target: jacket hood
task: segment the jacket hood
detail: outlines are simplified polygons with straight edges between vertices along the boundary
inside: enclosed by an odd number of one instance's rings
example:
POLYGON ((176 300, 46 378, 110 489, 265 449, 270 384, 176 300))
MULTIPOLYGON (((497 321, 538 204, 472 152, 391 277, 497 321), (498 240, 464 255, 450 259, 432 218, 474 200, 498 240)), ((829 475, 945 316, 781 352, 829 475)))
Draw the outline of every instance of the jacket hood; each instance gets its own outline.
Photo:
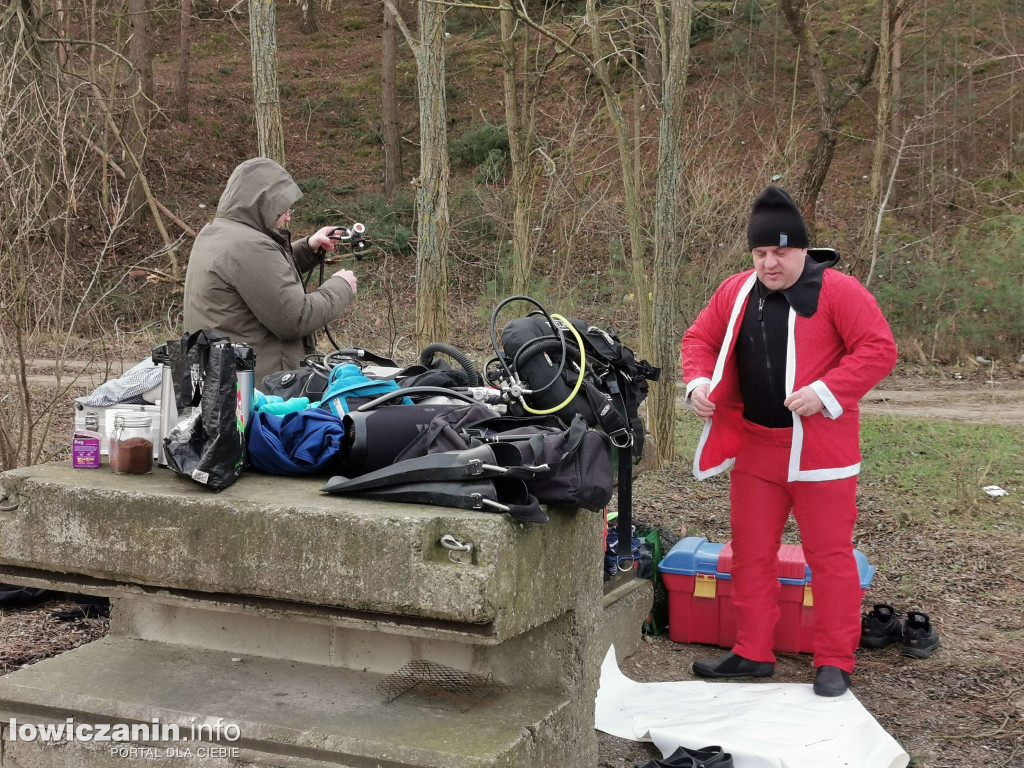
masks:
POLYGON ((274 222, 302 197, 302 193, 288 172, 277 162, 268 158, 258 157, 246 161, 235 167, 218 202, 217 215, 252 227, 269 234, 274 233, 274 222))

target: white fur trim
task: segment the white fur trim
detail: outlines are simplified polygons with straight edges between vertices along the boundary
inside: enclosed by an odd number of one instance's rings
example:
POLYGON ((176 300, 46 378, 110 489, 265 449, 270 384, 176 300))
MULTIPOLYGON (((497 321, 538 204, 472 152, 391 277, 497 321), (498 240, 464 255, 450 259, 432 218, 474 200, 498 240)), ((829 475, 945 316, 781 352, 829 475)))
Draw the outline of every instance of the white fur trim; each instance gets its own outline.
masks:
POLYGON ((834 420, 839 418, 844 412, 844 410, 825 383, 820 380, 816 380, 809 385, 812 390, 819 396, 824 406, 824 414, 826 417, 834 420))
POLYGON ((756 273, 752 273, 741 288, 732 308, 725 335, 711 380, 710 389, 714 389, 723 377, 725 363, 730 351, 737 319, 745 307, 747 297, 752 289, 756 280, 756 273))
POLYGON ((790 480, 814 482, 819 482, 846 478, 858 475, 861 464, 858 462, 857 464, 844 467, 828 468, 813 470, 800 471, 795 478, 791 477, 790 480))
MULTIPOLYGON (((709 387, 709 391, 713 390, 722 379, 726 360, 729 354, 738 317, 745 308, 746 300, 756 281, 756 273, 752 273, 742 286, 732 308, 728 322, 725 336, 723 340, 709 387)), ((727 459, 721 464, 711 469, 704 471, 700 470, 700 458, 714 420, 710 420, 706 422, 694 456, 693 469, 694 477, 701 480, 720 474, 735 465, 735 457, 727 459)), ((692 388, 701 383, 702 379, 694 379, 687 387, 686 404, 690 406, 690 395, 692 388)))
MULTIPOLYGON (((792 444, 788 472, 788 481, 820 482, 845 478, 858 475, 861 463, 844 467, 825 468, 813 470, 800 470, 803 445, 803 432, 802 419, 795 411, 792 415, 793 421, 792 444)), ((791 307, 788 326, 787 349, 786 389, 787 397, 792 394, 795 381, 796 357, 795 332, 796 313, 791 307)), ((825 414, 830 418, 837 418, 842 414, 843 410, 827 387, 820 381, 815 381, 810 386, 818 394, 829 413, 825 414)))
POLYGON ((684 405, 689 408, 693 408, 693 405, 691 397, 692 391, 702 384, 711 384, 711 380, 706 377, 700 377, 694 379, 687 385, 685 394, 684 405))

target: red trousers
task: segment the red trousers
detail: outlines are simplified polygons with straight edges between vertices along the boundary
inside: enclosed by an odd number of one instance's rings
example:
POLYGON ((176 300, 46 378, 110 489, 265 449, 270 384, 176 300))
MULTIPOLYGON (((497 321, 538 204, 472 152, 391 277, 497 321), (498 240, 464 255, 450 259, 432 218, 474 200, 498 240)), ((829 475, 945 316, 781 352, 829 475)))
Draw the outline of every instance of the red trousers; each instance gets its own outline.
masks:
POLYGON ((785 525, 791 510, 799 527, 804 554, 812 572, 811 586, 814 604, 814 667, 829 665, 851 672, 854 666, 854 653, 860 638, 861 591, 857 566, 853 555, 852 532, 857 517, 855 477, 823 482, 787 481, 792 429, 768 429, 747 421, 747 432, 731 473, 731 519, 733 558, 733 598, 737 622, 737 639, 732 651, 748 659, 761 662, 776 661, 772 650, 774 630, 779 618, 778 550, 785 525))

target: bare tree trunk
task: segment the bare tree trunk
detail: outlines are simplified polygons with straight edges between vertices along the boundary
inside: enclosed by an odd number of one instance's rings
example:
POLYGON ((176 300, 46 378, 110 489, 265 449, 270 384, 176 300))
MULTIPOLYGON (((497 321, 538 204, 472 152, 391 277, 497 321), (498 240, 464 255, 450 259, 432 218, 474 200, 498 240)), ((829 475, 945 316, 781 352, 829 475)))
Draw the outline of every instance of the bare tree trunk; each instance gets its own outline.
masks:
POLYGON ((667 63, 659 124, 658 169, 656 190, 653 286, 653 321, 654 365, 662 369, 660 380, 652 384, 648 406, 649 428, 657 450, 657 461, 671 461, 675 455, 675 398, 679 359, 677 322, 679 271, 685 252, 684 245, 689 239, 689 232, 680 233, 679 229, 689 218, 681 209, 688 206, 685 200, 683 128, 686 84, 688 73, 690 32, 693 9, 693 0, 670 0, 671 23, 669 36, 662 46, 667 63))
MULTIPOLYGON (((397 29, 394 16, 389 8, 385 6, 384 13, 382 39, 382 79, 381 98, 382 132, 385 161, 384 184, 385 195, 389 201, 393 200, 394 193, 401 181, 402 171, 400 140, 398 127, 396 85, 397 43, 397 29)), ((396 9, 400 9, 400 4, 396 1, 396 9)))
POLYGON ((180 54, 177 84, 177 119, 182 122, 187 122, 189 118, 189 106, 190 94, 189 87, 190 63, 192 0, 180 0, 180 23, 179 27, 180 39, 180 54))
POLYGON ((866 269, 865 265, 871 261, 871 255, 875 242, 875 224, 881 204, 883 193, 883 186, 886 182, 889 151, 888 142, 892 109, 891 82, 890 78, 893 51, 891 18, 893 13, 893 0, 880 0, 879 7, 881 18, 879 44, 878 87, 876 110, 875 142, 873 156, 868 203, 866 207, 860 242, 851 267, 852 273, 863 279, 866 269))
POLYGON ((421 349, 431 342, 445 342, 449 341, 447 252, 449 229, 448 193, 450 172, 447 137, 447 115, 445 85, 444 7, 436 3, 420 0, 418 7, 419 44, 417 48, 420 119, 420 174, 417 195, 417 278, 415 308, 416 322, 415 340, 421 349))
MULTIPOLYGON (((65 0, 55 0, 54 7, 57 20, 57 34, 59 38, 65 39, 69 38, 67 24, 67 11, 65 5, 65 0)), ((67 50, 64 44, 57 44, 57 60, 61 70, 65 67, 68 57, 67 50)))
POLYGON ((250 42, 253 74, 254 96, 254 112, 257 129, 259 155, 273 159, 282 165, 286 163, 277 69, 276 20, 275 0, 249 0, 250 42))
POLYGON ((807 23, 807 0, 780 0, 779 4, 789 28, 807 61, 817 97, 820 116, 817 130, 818 141, 802 177, 796 197, 812 239, 815 231, 817 201, 832 162, 838 137, 838 117, 853 98, 859 94, 871 81, 878 54, 878 46, 871 40, 862 56, 861 69, 853 80, 834 88, 828 75, 816 37, 809 29, 807 23))
MULTIPOLYGON (((633 144, 633 154, 640 162, 634 162, 634 187, 641 198, 645 197, 642 168, 643 116, 646 97, 646 92, 640 73, 640 63, 638 50, 640 46, 639 28, 634 24, 629 27, 630 39, 629 43, 631 64, 630 71, 631 75, 633 144)), ((630 10, 635 17, 639 18, 641 11, 638 0, 630 0, 630 10)))
POLYGON ((305 35, 309 35, 319 31, 315 17, 315 0, 300 0, 301 16, 301 32, 305 35))
POLYGON ((635 181, 632 145, 628 124, 622 109, 621 100, 608 79, 607 58, 602 35, 597 22, 596 0, 587 0, 587 17, 590 27, 590 38, 594 59, 592 64, 603 93, 618 147, 630 244, 630 269, 638 315, 639 349, 641 357, 652 358, 654 349, 653 338, 652 300, 646 266, 644 259, 645 249, 643 223, 635 181))
MULTIPOLYGON (((154 97, 152 66, 152 50, 149 31, 149 15, 148 0, 129 0, 129 10, 131 21, 132 36, 129 42, 129 57, 136 72, 142 94, 145 98, 144 107, 147 113, 154 97)), ((138 112, 142 118, 142 112, 138 112)))
POLYGON ((902 94, 901 83, 902 61, 902 46, 905 23, 905 16, 901 14, 897 19, 892 38, 891 89, 891 96, 893 107, 891 111, 890 133, 894 135, 899 134, 900 106, 902 94))
POLYGON ((644 76, 648 86, 655 100, 661 102, 661 86, 663 82, 663 62, 661 52, 661 40, 668 36, 664 33, 663 0, 643 0, 643 11, 645 31, 644 54, 644 76))
MULTIPOLYGON (((129 42, 129 57, 134 69, 133 92, 129 102, 134 117, 130 120, 131 128, 128 133, 132 153, 140 162, 144 162, 148 132, 151 120, 153 99, 152 54, 149 36, 149 12, 147 0, 129 0, 129 12, 131 23, 131 36, 129 42)), ((140 181, 134 174, 129 184, 128 208, 140 221, 145 211, 145 198, 140 181)))
POLYGON ((503 69, 504 103, 512 173, 512 190, 514 202, 512 237, 512 281, 511 290, 513 294, 527 293, 532 269, 532 250, 530 246, 531 208, 531 188, 532 164, 530 158, 530 137, 524 127, 517 77, 513 36, 515 18, 511 10, 501 10, 500 17, 503 69))

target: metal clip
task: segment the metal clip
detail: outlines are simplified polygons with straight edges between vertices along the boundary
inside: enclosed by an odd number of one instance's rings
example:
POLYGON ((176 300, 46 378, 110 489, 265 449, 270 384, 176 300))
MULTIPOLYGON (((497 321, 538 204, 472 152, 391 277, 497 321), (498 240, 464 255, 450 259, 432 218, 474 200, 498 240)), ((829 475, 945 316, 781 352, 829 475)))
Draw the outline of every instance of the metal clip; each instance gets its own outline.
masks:
POLYGON ((633 434, 629 430, 623 429, 609 435, 612 444, 619 448, 624 448, 632 446, 634 442, 633 434), (623 443, 619 441, 624 439, 623 443))
POLYGON ((471 564, 456 556, 456 553, 462 553, 471 554, 474 546, 470 543, 463 543, 458 540, 451 534, 445 534, 440 538, 439 542, 442 547, 448 551, 448 556, 450 561, 457 564, 466 565, 471 564))

